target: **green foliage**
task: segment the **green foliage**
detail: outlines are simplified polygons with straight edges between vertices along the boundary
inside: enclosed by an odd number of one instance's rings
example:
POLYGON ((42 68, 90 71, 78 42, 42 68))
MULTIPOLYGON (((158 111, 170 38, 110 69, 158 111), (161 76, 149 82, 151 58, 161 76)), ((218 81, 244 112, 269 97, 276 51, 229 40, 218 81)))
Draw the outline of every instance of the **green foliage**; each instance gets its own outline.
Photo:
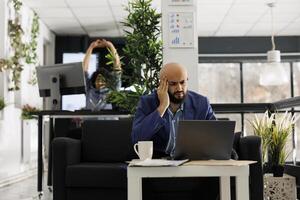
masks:
POLYGON ((3 98, 1 98, 0 101, 0 111, 3 110, 6 105, 3 98))
POLYGON ((125 31, 126 35, 126 44, 124 50, 124 55, 129 61, 127 68, 132 72, 132 76, 126 80, 130 83, 144 85, 146 88, 146 93, 150 93, 152 91, 158 86, 159 78, 158 74, 160 70, 162 63, 162 43, 160 39, 161 33, 160 24, 161 14, 151 7, 152 0, 133 0, 128 2, 128 6, 126 9, 129 13, 125 22, 123 23, 128 30, 125 31))
POLYGON ((283 115, 279 115, 278 113, 274 113, 270 115, 268 111, 266 111, 263 117, 260 120, 255 114, 255 120, 250 123, 254 130, 254 134, 261 137, 262 141, 262 152, 263 162, 264 164, 267 160, 266 156, 268 155, 268 161, 271 166, 284 165, 286 159, 289 153, 286 147, 287 142, 290 135, 292 133, 295 122, 297 121, 299 116, 297 118, 292 114, 287 112, 283 115))
POLYGON ((111 91, 108 96, 107 99, 108 102, 110 102, 118 107, 119 111, 121 111, 130 112, 131 114, 135 113, 136 109, 136 105, 138 104, 139 98, 140 96, 144 94, 145 90, 144 86, 134 85, 135 91, 111 91))
MULTIPOLYGON (((38 63, 37 47, 38 43, 37 41, 39 34, 40 30, 39 23, 39 18, 37 14, 35 12, 34 15, 31 28, 31 40, 29 44, 27 45, 26 54, 26 63, 28 64, 32 64, 37 65, 38 63)), ((35 68, 31 75, 30 79, 28 82, 28 84, 35 85, 37 84, 37 78, 36 71, 35 68)))
POLYGON ((14 11, 20 11, 22 4, 23 3, 19 0, 12 0, 14 9, 16 10, 14 11))
POLYGON ((24 34, 24 32, 21 26, 20 19, 20 10, 22 6, 22 2, 19 0, 11 0, 11 4, 12 3, 15 10, 15 18, 8 20, 8 33, 10 40, 10 45, 12 48, 12 56, 6 59, 0 59, 0 72, 4 70, 11 70, 12 76, 13 87, 8 90, 20 90, 20 82, 21 72, 23 71, 23 67, 22 60, 24 59, 27 64, 35 63, 37 58, 36 50, 37 48, 37 38, 39 31, 38 17, 35 13, 33 20, 32 28, 31 33, 31 42, 28 44, 24 43, 22 39, 24 34))
POLYGON ((26 48, 26 57, 25 57, 27 65, 28 64, 37 64, 38 62, 37 49, 37 45, 38 45, 37 41, 39 34, 40 29, 39 24, 39 18, 37 14, 35 12, 34 15, 31 27, 31 40, 29 43, 26 48))
POLYGON ((285 146, 287 142, 288 138, 288 137, 292 131, 293 126, 291 124, 287 129, 281 130, 276 126, 273 126, 273 131, 270 139, 269 146, 269 153, 270 151, 269 159, 271 166, 278 165, 284 165, 285 163, 286 157, 287 159, 288 154, 285 150, 285 146))
POLYGON ((266 157, 268 149, 269 144, 271 140, 270 139, 272 135, 272 129, 273 123, 272 125, 274 118, 274 114, 273 114, 269 116, 269 112, 267 110, 261 119, 259 119, 256 114, 255 116, 255 120, 251 122, 250 120, 250 123, 252 126, 254 130, 254 134, 260 137, 261 137, 262 143, 262 160, 264 164, 266 161, 266 157))
MULTIPOLYGON (((106 64, 107 65, 112 65, 114 70, 115 66, 116 66, 116 57, 114 53, 112 52, 110 48, 107 48, 107 49, 109 53, 106 55, 105 56, 106 59, 107 57, 108 61, 106 64)), ((119 64, 123 65, 124 63, 122 62, 119 64)), ((118 58, 121 60, 123 57, 118 58)))
POLYGON ((128 111, 133 112, 141 95, 151 93, 158 86, 159 80, 159 73, 162 63, 162 43, 160 38, 161 34, 160 24, 161 14, 151 7, 152 0, 131 0, 126 8, 128 15, 125 22, 122 23, 126 28, 125 32, 126 38, 126 44, 123 50, 124 51, 124 55, 129 61, 125 72, 130 72, 130 74, 123 74, 122 78, 124 82, 128 83, 132 86, 138 86, 144 90, 144 93, 140 93, 136 91, 127 91, 113 92, 109 99, 110 102, 116 102, 118 107, 126 108, 127 106, 128 111), (131 105, 126 105, 128 103, 131 105))
POLYGON ((33 116, 32 113, 33 112, 37 112, 40 110, 35 107, 31 106, 27 104, 23 106, 22 108, 22 112, 21 117, 23 120, 29 119, 33 119, 37 118, 33 116))

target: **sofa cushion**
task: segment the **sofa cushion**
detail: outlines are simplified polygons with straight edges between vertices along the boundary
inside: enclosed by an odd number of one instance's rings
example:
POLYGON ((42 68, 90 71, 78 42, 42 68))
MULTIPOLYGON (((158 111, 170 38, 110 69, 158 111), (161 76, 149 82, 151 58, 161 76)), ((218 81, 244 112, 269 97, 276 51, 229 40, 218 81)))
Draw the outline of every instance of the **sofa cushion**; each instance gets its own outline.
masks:
POLYGON ((239 152, 239 147, 241 135, 241 132, 237 132, 234 134, 233 149, 235 149, 236 153, 239 154, 240 150, 239 152))
POLYGON ((89 187, 114 188, 127 188, 127 163, 81 163, 74 165, 69 165, 66 170, 66 187, 81 187, 85 188, 89 187))
POLYGON ((133 146, 131 142, 131 138, 132 120, 128 119, 129 120, 91 120, 85 121, 83 125, 82 146, 82 160, 89 162, 119 162, 131 160, 134 156, 133 146))

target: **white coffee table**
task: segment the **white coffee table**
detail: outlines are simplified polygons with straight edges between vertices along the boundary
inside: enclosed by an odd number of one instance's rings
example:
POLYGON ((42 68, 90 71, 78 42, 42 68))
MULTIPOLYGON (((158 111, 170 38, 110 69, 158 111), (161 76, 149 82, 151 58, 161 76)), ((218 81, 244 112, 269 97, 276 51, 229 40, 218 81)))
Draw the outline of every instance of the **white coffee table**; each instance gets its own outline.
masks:
POLYGON ((255 161, 232 161, 234 160, 218 161, 211 160, 209 161, 191 161, 181 166, 175 167, 127 167, 128 189, 128 199, 133 200, 142 200, 142 178, 169 177, 220 177, 220 194, 221 200, 227 200, 231 199, 230 190, 230 177, 235 175, 236 179, 236 200, 249 200, 249 164, 255 163, 255 161))

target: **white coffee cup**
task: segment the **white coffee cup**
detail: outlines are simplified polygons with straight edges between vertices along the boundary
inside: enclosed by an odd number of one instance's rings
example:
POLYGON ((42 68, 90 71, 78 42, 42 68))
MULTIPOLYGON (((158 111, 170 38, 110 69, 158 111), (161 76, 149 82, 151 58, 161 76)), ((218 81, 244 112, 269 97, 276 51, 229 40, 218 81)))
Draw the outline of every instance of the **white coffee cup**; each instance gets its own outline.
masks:
POLYGON ((139 141, 138 143, 134 144, 134 149, 137 155, 139 156, 140 160, 150 159, 152 158, 153 150, 153 142, 151 141, 139 141), (138 147, 138 151, 137 149, 138 147))

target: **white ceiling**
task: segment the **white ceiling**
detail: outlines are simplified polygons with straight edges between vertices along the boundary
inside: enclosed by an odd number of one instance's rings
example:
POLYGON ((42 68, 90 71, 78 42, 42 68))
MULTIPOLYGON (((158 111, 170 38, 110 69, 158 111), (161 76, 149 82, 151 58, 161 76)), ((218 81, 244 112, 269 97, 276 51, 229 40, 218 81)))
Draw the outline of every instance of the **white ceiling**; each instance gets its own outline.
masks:
MULTIPOLYGON (((123 35, 123 28, 120 22, 127 16, 124 6, 127 5, 128 0, 24 0, 24 3, 38 13, 41 19, 51 30, 57 34, 79 35, 83 34, 87 34, 92 37, 102 36, 117 37, 123 35)), ((198 4, 198 14, 197 19, 199 36, 269 36, 271 32, 271 17, 270 10, 266 4, 272 0, 195 0, 198 4)), ((274 10, 274 29, 276 35, 300 35, 300 0, 277 0, 274 10)), ((154 0, 154 6, 160 10, 160 0, 154 0)))

